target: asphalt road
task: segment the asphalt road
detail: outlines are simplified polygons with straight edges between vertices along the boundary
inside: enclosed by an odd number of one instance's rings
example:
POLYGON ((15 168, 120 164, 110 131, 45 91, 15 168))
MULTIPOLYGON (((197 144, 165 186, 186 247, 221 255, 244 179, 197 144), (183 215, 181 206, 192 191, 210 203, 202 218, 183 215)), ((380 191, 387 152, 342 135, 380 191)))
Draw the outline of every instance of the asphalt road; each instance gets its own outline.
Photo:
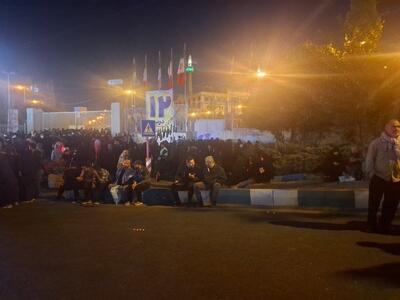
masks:
POLYGON ((278 212, 273 213, 263 209, 228 207, 189 209, 166 207, 116 207, 112 205, 89 207, 46 201, 41 201, 8 210, 0 210, 0 299, 243 299, 400 299, 400 235, 390 235, 369 234, 362 232, 364 216, 337 216, 331 214, 278 212))

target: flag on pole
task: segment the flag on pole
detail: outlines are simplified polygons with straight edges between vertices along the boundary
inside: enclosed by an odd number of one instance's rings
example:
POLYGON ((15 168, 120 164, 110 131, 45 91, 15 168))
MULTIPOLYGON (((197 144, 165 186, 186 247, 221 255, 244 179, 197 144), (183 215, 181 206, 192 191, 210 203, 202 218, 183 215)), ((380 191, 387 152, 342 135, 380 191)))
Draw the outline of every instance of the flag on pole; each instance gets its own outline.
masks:
POLYGON ((134 90, 136 88, 137 80, 136 64, 136 61, 134 57, 132 62, 133 64, 132 82, 132 86, 134 90))
POLYGON ((177 74, 177 81, 178 85, 179 85, 183 86, 185 83, 185 59, 184 57, 180 59, 177 74))
POLYGON ((145 62, 143 76, 143 84, 146 89, 148 81, 147 70, 147 53, 145 56, 145 62))
POLYGON ((161 63, 161 53, 159 50, 159 62, 158 77, 158 89, 161 90, 162 88, 162 78, 161 63))
POLYGON ((168 88, 171 89, 173 88, 173 51, 171 47, 171 57, 170 62, 168 68, 168 88))

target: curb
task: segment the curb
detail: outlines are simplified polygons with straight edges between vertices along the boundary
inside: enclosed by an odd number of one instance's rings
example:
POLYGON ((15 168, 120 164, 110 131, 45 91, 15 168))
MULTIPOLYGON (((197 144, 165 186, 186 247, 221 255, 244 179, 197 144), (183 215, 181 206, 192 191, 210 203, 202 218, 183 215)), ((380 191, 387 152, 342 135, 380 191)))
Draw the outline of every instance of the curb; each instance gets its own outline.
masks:
MULTIPOLYGON (((333 190, 327 191, 296 189, 221 189, 217 202, 223 204, 236 204, 254 206, 277 207, 319 208, 331 208, 348 210, 355 209, 368 209, 368 190, 333 190)), ((167 188, 152 188, 144 193, 144 203, 148 205, 173 205, 174 203, 171 191, 167 188)), ((183 203, 187 202, 187 191, 180 191, 179 196, 183 203)), ((206 191, 202 191, 202 197, 205 204, 207 204, 210 194, 206 191)))

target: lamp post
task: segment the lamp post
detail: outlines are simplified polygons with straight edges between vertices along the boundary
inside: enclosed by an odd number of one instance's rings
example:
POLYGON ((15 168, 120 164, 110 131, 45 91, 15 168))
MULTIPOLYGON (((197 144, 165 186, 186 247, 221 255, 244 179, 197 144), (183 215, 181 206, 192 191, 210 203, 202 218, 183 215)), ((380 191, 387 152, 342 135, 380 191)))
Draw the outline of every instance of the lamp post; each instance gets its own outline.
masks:
POLYGON ((10 72, 2 71, 3 74, 7 75, 7 100, 8 98, 7 105, 7 131, 9 131, 10 127, 10 110, 12 107, 11 98, 10 81, 10 77, 11 75, 15 75, 15 72, 10 72))

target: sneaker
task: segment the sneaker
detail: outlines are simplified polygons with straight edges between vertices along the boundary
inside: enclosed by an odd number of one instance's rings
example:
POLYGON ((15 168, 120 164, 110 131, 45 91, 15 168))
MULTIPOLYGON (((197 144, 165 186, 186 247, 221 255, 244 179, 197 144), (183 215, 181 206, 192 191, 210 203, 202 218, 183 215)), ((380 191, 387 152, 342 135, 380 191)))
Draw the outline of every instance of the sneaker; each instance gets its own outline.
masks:
POLYGON ((130 202, 127 202, 123 205, 128 206, 132 205, 131 204, 130 202))
POLYGON ((136 206, 142 206, 145 204, 143 202, 139 201, 138 201, 133 204, 136 206))
POLYGON ((100 203, 98 202, 93 202, 94 205, 100 205, 100 203))
POLYGON ((8 209, 13 208, 13 205, 11 204, 1 207, 4 209, 8 209))

